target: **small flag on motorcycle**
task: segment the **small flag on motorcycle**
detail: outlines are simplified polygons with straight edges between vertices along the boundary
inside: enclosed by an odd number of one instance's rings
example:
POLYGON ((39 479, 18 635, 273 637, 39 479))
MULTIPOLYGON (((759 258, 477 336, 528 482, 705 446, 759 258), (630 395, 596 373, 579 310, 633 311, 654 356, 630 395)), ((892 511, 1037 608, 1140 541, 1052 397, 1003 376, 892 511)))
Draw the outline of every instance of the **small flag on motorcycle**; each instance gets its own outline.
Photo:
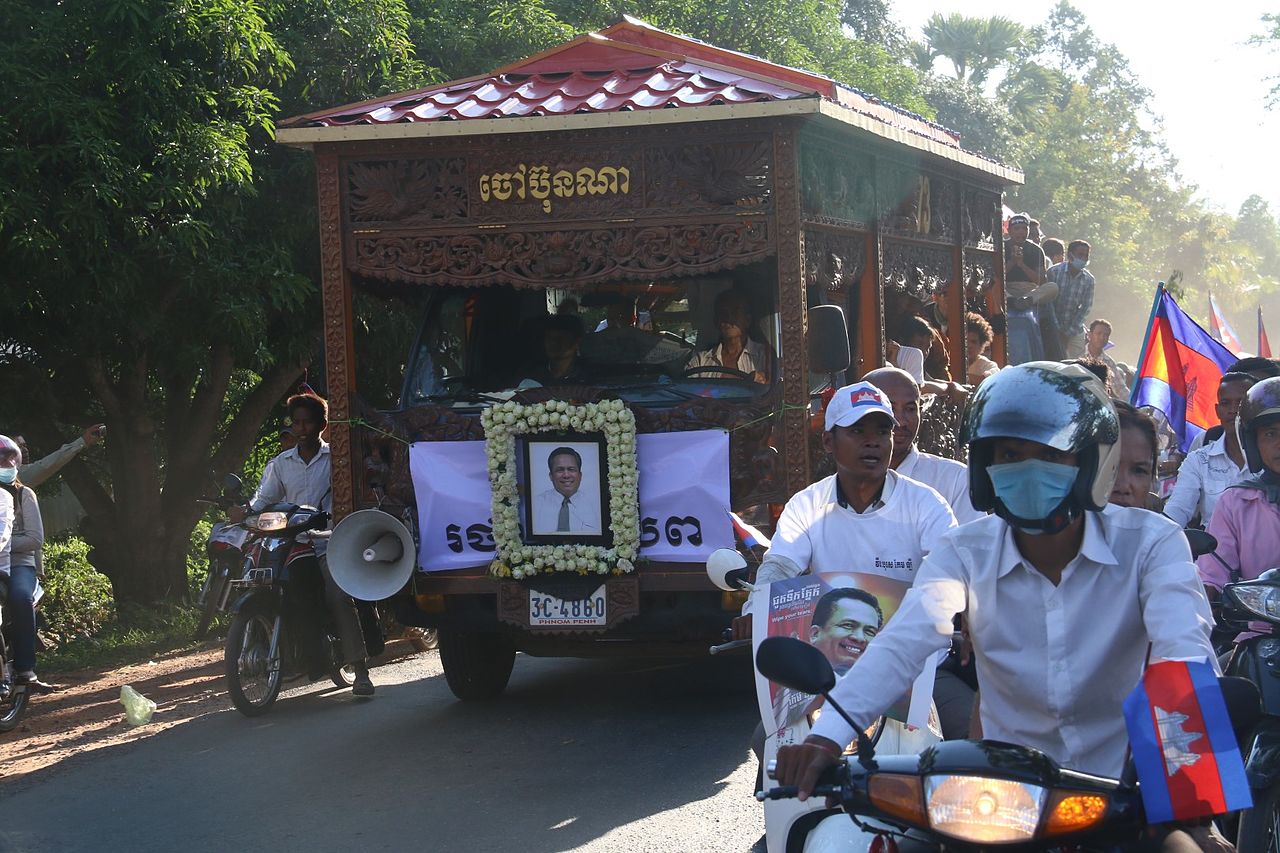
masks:
POLYGON ((1124 713, 1148 822, 1153 824, 1189 820, 1250 808, 1252 801, 1238 745, 1217 676, 1207 663, 1166 661, 1149 666, 1139 684, 1124 702, 1124 713))
POLYGON ((746 523, 734 512, 729 513, 735 533, 744 546, 749 549, 757 547, 769 548, 771 543, 769 538, 756 528, 746 523))

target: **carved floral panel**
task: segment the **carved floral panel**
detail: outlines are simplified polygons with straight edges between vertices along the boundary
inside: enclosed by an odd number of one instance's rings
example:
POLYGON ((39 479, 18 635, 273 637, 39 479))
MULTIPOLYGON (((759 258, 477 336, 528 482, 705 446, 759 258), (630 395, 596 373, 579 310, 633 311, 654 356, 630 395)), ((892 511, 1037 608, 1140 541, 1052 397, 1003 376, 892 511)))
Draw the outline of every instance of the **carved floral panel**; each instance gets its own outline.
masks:
POLYGON ((948 249, 924 245, 899 243, 885 240, 882 252, 882 276, 886 287, 905 293, 925 302, 935 293, 940 292, 949 285, 952 275, 952 252, 948 249))
POLYGON ((726 269, 765 257, 773 252, 770 230, 763 217, 723 223, 668 225, 636 225, 576 230, 483 232, 476 234, 354 234, 349 263, 353 272, 376 278, 459 285, 501 283, 539 285, 567 280, 577 284, 614 278, 645 277, 657 274, 689 274, 726 269))

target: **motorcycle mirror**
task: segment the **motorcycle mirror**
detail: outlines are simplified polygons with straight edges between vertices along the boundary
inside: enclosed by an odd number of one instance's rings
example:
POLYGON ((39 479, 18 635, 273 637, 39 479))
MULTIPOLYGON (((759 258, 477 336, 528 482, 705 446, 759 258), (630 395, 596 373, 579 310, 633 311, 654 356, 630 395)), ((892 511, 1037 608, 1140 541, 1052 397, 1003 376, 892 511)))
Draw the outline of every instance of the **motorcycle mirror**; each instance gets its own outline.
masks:
POLYGON ((223 492, 227 494, 238 494, 241 492, 243 485, 241 478, 232 473, 229 473, 223 478, 222 485, 223 492))
POLYGON ((756 656, 756 667, 759 672, 773 682, 803 693, 814 695, 827 693, 836 683, 836 675, 824 654, 814 646, 795 638, 776 636, 761 640, 756 656))
POLYGON ((1218 543, 1215 537, 1206 531, 1194 528, 1186 528, 1183 532, 1190 546, 1193 556, 1196 558, 1215 552, 1218 543))
POLYGON ((732 549, 718 549, 711 554, 706 563, 706 571, 709 578, 716 587, 722 590, 731 592, 743 589, 743 585, 747 580, 748 573, 747 562, 740 553, 732 549))

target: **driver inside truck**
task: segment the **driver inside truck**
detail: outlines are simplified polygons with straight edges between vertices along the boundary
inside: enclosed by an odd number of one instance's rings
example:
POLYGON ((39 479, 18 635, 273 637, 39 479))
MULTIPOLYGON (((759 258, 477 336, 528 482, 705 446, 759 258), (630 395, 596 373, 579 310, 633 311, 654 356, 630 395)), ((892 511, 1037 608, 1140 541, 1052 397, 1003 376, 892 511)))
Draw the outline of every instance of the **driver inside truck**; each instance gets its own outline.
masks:
MULTIPOLYGON (((774 355, 768 344, 751 338, 750 333, 753 325, 748 298, 739 291, 731 289, 720 292, 715 299, 714 316, 720 339, 715 345, 694 355, 686 369, 722 367, 726 368, 724 376, 733 378, 743 373, 756 383, 770 384, 774 371, 774 355)), ((715 375, 713 371, 707 370, 704 374, 715 375)))

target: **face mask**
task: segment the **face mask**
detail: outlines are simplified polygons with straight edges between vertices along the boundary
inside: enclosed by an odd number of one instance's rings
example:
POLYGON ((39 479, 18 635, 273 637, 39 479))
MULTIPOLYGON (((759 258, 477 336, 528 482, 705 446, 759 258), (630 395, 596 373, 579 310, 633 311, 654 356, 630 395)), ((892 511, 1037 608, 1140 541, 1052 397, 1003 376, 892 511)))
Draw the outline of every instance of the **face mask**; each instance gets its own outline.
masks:
POLYGON ((1034 459, 1029 459, 1016 463, 990 465, 987 469, 996 495, 1009 511, 1019 518, 1030 520, 1046 519, 1062 502, 1070 492, 1078 473, 1078 467, 1034 459))
POLYGON ((0 468, 0 484, 8 485, 13 483, 17 480, 18 469, 15 467, 8 467, 4 468, 0 468))
POLYGON ((1070 261, 1070 267, 1073 269, 1078 271, 1083 270, 1087 267, 1088 263, 1087 259, 1072 258, 1070 261))

